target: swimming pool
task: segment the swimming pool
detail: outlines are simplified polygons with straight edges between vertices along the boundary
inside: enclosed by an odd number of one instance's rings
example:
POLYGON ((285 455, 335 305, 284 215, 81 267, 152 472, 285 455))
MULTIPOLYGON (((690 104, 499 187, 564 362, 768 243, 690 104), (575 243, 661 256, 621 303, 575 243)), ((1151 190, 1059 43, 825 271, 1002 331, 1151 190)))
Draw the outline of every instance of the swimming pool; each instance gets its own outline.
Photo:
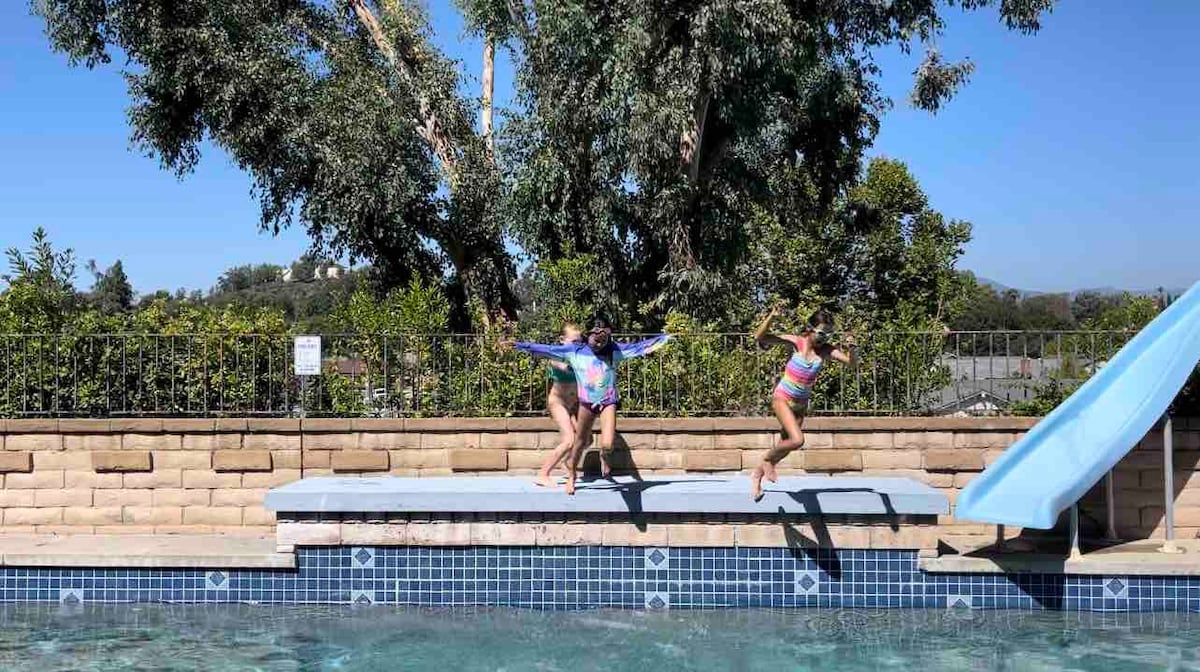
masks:
POLYGON ((449 609, 445 608, 313 606, 83 605, 72 607, 27 604, 0 606, 0 669, 9 670, 568 670, 621 670, 632 666, 652 670, 857 670, 861 669, 984 670, 1081 670, 1200 669, 1200 616, 1174 613, 1113 614, 948 610, 850 610, 592 611, 558 612, 495 608, 449 609))

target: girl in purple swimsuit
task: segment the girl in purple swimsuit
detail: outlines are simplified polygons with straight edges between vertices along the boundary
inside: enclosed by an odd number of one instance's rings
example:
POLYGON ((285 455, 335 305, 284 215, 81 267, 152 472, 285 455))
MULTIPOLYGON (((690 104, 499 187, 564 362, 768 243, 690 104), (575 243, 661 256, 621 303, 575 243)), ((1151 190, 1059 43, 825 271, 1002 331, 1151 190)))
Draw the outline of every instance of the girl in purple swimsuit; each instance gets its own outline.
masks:
POLYGON ((754 332, 755 339, 764 347, 783 345, 793 350, 781 378, 772 394, 772 408, 786 435, 768 452, 752 474, 752 497, 757 501, 763 497, 762 480, 777 481, 776 465, 791 452, 803 446, 804 440, 801 428, 811 397, 813 385, 825 361, 832 359, 847 364, 853 363, 853 337, 847 333, 843 340, 843 347, 836 347, 830 342, 834 332, 834 319, 829 311, 819 310, 811 316, 800 335, 769 334, 770 324, 778 313, 774 308, 754 332))
POLYGON ((607 478, 611 472, 609 458, 615 439, 616 412, 619 402, 616 386, 615 366, 622 361, 648 355, 666 343, 670 337, 665 334, 637 343, 621 344, 611 341, 612 326, 605 318, 597 318, 592 322, 586 344, 551 345, 519 342, 514 344, 515 349, 563 362, 570 366, 576 378, 579 402, 575 439, 567 462, 568 476, 565 489, 568 494, 574 494, 579 459, 591 436, 596 418, 600 418, 601 432, 599 447, 602 473, 607 478))

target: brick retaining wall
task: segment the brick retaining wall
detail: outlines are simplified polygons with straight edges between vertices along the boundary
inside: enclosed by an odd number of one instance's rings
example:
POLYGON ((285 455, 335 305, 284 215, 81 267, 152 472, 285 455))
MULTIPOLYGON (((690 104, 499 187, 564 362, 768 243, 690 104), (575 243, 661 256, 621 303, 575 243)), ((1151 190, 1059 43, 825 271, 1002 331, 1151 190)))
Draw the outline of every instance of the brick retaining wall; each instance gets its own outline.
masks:
MULTIPOLYGON (((523 418, 346 419, 229 419, 211 420, 0 420, 1 532, 204 533, 267 534, 274 528, 274 516, 261 506, 267 489, 305 477, 331 474, 421 476, 460 474, 531 475, 559 438, 549 420, 523 418)), ((959 490, 1035 422, 1019 418, 810 418, 806 424, 807 447, 781 464, 780 474, 819 473, 910 477, 943 490, 953 502, 959 490)), ((616 462, 619 469, 647 474, 747 471, 778 438, 778 425, 770 418, 623 419, 616 462)), ((1128 539, 1162 534, 1161 433, 1153 432, 1117 467, 1118 530, 1128 539)), ((1200 479, 1191 478, 1200 468, 1200 421, 1176 421, 1176 526, 1181 539, 1200 534, 1200 479)), ((951 516, 939 520, 947 535, 993 535, 992 526, 955 524, 951 516)), ((1085 503, 1085 521, 1104 522, 1098 487, 1085 503)))

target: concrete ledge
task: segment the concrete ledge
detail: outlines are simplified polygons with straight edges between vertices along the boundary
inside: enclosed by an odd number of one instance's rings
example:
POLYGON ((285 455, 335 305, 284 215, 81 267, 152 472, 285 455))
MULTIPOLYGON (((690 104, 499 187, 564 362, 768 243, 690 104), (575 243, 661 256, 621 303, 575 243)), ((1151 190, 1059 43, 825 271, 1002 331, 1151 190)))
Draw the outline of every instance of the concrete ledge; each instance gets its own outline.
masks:
POLYGON ((781 478, 777 484, 765 484, 766 495, 757 503, 750 498, 750 480, 745 476, 659 476, 638 480, 623 476, 611 481, 599 479, 581 483, 575 496, 568 496, 561 489, 539 487, 527 478, 500 477, 488 478, 350 478, 322 477, 305 479, 270 490, 265 500, 266 509, 292 513, 415 512, 440 513, 456 512, 599 513, 635 514, 656 513, 857 515, 897 516, 948 514, 950 505, 945 494, 911 479, 803 476, 781 478))
POLYGON ((991 547, 961 555, 945 555, 935 558, 924 558, 919 561, 920 569, 929 573, 1012 574, 1050 574, 1104 576, 1200 576, 1200 540, 1191 539, 1175 542, 1184 553, 1166 554, 1159 552, 1163 540, 1141 540, 1098 549, 1085 553, 1078 559, 1068 559, 1066 546, 1051 551, 1045 548, 1034 549, 1034 552, 1020 552, 1021 548, 1015 546, 1012 552, 997 552, 991 547))
POLYGON ((292 569, 297 566, 294 554, 276 552, 275 538, 204 535, 67 535, 0 535, 0 566, 15 567, 80 567, 236 569, 292 569))

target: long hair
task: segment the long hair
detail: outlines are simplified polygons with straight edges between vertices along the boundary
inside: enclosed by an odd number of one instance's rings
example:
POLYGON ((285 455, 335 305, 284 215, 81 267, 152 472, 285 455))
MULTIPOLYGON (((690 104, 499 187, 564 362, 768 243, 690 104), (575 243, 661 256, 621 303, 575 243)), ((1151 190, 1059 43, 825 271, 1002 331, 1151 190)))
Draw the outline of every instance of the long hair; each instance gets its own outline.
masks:
POLYGON ((809 317, 805 325, 805 331, 813 331, 819 326, 823 324, 833 328, 835 325, 834 315, 827 309, 818 309, 809 317))

